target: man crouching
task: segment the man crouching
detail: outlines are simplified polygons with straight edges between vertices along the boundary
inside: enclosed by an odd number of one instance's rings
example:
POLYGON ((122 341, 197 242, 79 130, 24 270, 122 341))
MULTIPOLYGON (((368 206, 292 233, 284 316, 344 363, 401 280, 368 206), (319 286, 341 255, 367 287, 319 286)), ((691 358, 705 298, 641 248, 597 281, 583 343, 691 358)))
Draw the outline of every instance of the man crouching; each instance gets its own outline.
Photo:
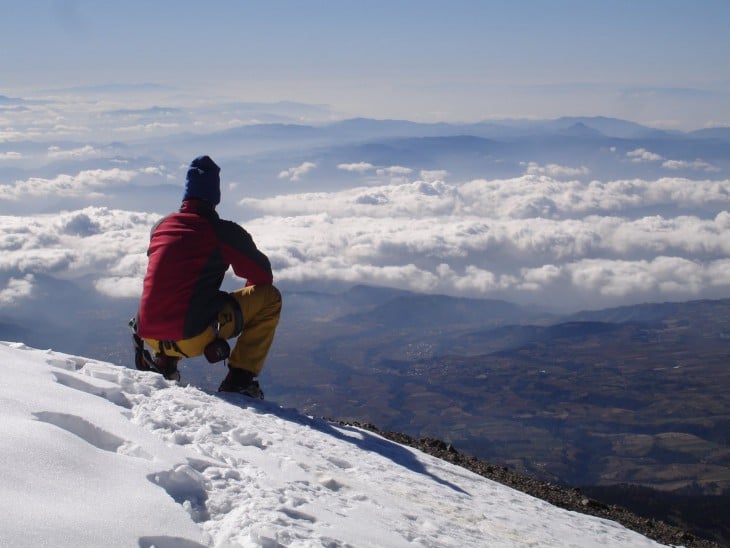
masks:
POLYGON ((181 358, 204 355, 212 362, 228 359, 229 371, 218 391, 241 393, 250 397, 264 399, 257 378, 262 369, 273 340, 282 307, 281 295, 274 285, 270 261, 256 246, 250 234, 237 223, 219 218, 215 209, 220 201, 220 167, 208 156, 200 156, 192 161, 187 172, 184 197, 180 210, 165 217, 153 227, 147 254, 149 259, 137 316, 134 320, 135 362, 138 369, 158 371, 167 379, 180 380, 177 364, 181 358), (246 279, 245 287, 230 293, 219 290, 229 266, 237 276, 246 279), (232 351, 225 340, 238 336, 232 351), (154 351, 154 358, 144 348, 144 343, 154 351))

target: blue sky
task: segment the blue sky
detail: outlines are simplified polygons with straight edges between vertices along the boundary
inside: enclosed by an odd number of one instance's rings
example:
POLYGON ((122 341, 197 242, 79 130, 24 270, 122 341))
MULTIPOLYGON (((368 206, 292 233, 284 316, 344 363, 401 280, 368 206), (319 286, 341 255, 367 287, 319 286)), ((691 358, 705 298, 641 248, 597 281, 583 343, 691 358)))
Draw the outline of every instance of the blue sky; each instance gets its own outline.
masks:
POLYGON ((8 95, 69 86, 152 82, 216 96, 255 101, 290 100, 327 104, 346 115, 454 121, 509 117, 554 117, 564 115, 609 115, 664 127, 691 129, 713 125, 730 125, 730 3, 726 0, 647 0, 641 1, 535 0, 367 1, 329 0, 252 2, 238 1, 196 2, 184 0, 102 2, 91 0, 4 0, 0 28, 0 94, 8 95))

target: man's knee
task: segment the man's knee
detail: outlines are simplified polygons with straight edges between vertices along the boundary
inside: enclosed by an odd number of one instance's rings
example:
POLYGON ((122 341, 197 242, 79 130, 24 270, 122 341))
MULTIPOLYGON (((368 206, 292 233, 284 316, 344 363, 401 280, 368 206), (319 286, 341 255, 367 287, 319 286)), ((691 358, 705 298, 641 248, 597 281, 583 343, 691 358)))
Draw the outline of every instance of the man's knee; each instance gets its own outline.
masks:
POLYGON ((279 290, 274 285, 269 286, 271 295, 270 300, 271 306, 279 312, 281 311, 282 306, 283 302, 281 294, 279 290))
POLYGON ((248 321, 254 320, 257 316, 263 315, 270 316, 279 316, 282 306, 282 297, 280 291, 273 285, 260 285, 258 286, 248 286, 232 293, 237 302, 238 302, 242 312, 244 325, 248 321))

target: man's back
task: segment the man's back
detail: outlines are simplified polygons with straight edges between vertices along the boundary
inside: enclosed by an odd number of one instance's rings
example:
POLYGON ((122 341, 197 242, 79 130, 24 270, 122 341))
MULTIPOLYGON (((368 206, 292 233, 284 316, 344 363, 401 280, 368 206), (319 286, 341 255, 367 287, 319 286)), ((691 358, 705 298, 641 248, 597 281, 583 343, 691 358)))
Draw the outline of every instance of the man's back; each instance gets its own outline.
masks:
POLYGON ((203 330, 215 317, 223 302, 219 289, 229 264, 222 257, 215 228, 216 215, 207 215, 198 208, 185 208, 180 212, 171 214, 165 218, 153 229, 148 250, 149 263, 143 286, 143 292, 139 313, 139 336, 163 340, 177 340, 193 336, 203 330))
POLYGON ((168 215, 153 228, 148 249, 148 266, 137 316, 130 324, 134 328, 135 364, 139 370, 160 372, 167 380, 180 380, 177 364, 180 359, 204 354, 210 362, 228 359, 228 374, 219 387, 220 391, 235 392, 263 400, 263 393, 257 380, 269 351, 279 319, 282 303, 281 294, 273 284, 273 274, 269 258, 257 248, 250 234, 235 222, 220 219, 215 209, 220 201, 220 168, 208 155, 195 158, 188 167, 182 205, 179 212, 168 215), (226 271, 230 266, 237 277, 246 279, 246 286, 228 293, 220 290, 226 271), (225 340, 237 337, 235 346, 231 349, 225 340), (154 357, 146 350, 145 345, 154 350, 154 357))

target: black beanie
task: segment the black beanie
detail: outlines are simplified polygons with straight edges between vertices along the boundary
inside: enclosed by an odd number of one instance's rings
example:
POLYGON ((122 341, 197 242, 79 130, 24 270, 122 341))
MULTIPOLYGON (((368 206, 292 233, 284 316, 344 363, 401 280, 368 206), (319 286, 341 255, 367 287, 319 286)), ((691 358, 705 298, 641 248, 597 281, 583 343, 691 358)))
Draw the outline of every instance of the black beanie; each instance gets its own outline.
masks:
POLYGON ((196 157, 191 163, 187 172, 185 190, 183 200, 194 198, 204 200, 214 205, 219 204, 221 195, 220 192, 220 168, 208 155, 196 157))

